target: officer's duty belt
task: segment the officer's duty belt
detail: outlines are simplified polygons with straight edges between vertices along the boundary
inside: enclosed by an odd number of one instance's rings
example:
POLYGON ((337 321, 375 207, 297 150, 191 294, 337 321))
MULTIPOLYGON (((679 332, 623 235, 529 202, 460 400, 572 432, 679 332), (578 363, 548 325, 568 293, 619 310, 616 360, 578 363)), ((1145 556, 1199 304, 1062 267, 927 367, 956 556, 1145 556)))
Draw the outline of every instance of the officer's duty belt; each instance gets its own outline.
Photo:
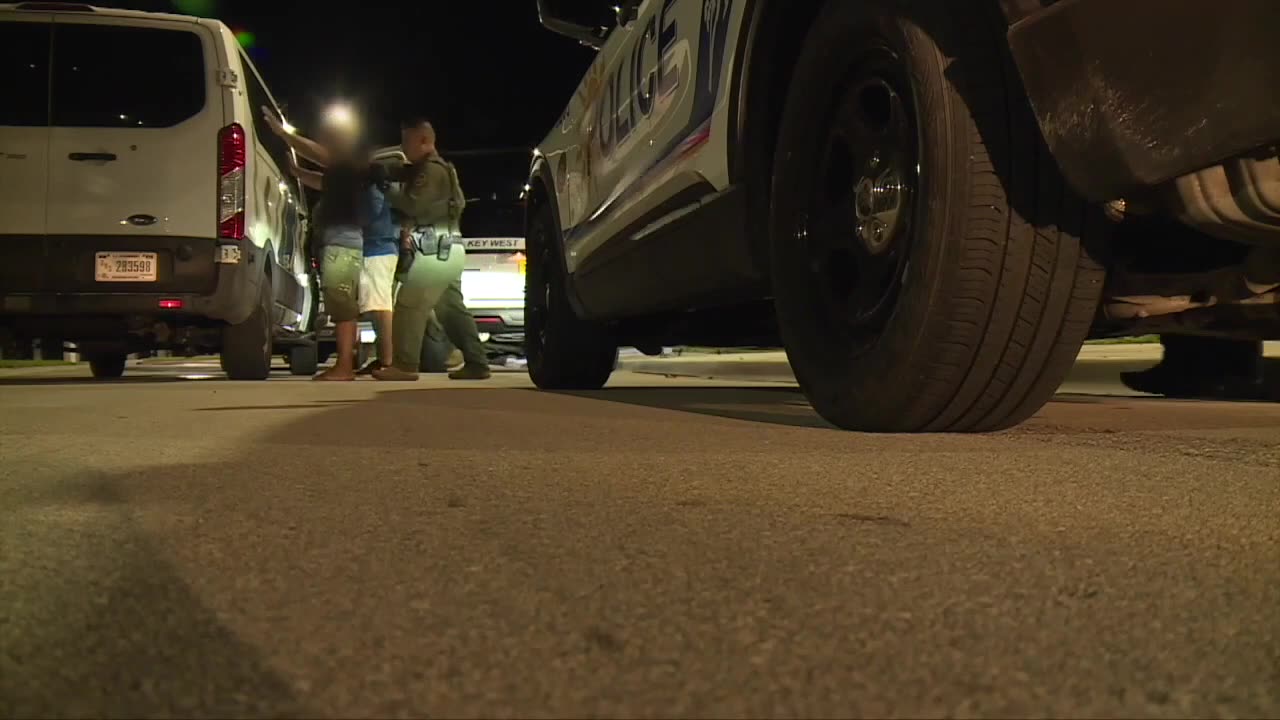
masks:
POLYGON ((454 235, 439 233, 433 225, 415 227, 410 233, 415 247, 420 254, 427 255, 436 255, 439 251, 442 243, 452 245, 461 245, 462 241, 461 237, 454 235))

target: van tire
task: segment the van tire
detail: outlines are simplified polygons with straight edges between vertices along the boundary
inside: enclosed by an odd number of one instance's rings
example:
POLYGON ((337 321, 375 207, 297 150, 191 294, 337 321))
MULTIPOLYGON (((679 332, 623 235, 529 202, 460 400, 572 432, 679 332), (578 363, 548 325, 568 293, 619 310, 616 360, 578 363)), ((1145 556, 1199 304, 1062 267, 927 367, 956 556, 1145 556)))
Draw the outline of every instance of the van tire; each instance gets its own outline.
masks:
POLYGON ((261 279, 259 302, 249 317, 241 323, 226 326, 223 330, 223 339, 219 360, 222 368, 230 380, 265 380, 270 374, 272 354, 272 323, 271 312, 272 298, 270 280, 265 276, 261 279))
POLYGON ((319 362, 317 347, 313 344, 296 345, 289 350, 288 363, 291 374, 297 376, 309 376, 317 373, 319 362))
POLYGON ((570 303, 564 267, 560 257, 559 229, 549 204, 544 203, 533 210, 529 218, 527 246, 528 254, 525 300, 525 337, 528 373, 535 385, 543 390, 596 390, 605 386, 617 363, 618 346, 607 327, 578 317, 570 303))
POLYGON ((1087 334, 1099 302, 1105 270, 1089 255, 1105 228, 1099 213, 1069 191, 1043 141, 1001 37, 1004 26, 965 3, 828 0, 811 28, 792 77, 775 152, 770 225, 773 284, 781 334, 795 375, 817 413, 836 426, 852 430, 895 432, 1001 430, 1025 421, 1048 401, 1067 374, 1087 334))
POLYGON ((89 356, 88 360, 92 375, 95 379, 117 379, 123 376, 127 362, 127 353, 97 353, 89 356))

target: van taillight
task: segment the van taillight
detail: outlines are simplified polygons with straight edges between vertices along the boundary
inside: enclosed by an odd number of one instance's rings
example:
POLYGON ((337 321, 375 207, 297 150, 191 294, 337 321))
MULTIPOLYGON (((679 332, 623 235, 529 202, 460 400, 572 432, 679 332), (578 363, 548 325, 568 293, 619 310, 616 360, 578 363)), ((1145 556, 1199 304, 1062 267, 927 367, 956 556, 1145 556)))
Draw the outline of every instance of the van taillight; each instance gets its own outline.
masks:
POLYGON ((218 159, 219 175, 218 206, 219 238, 241 240, 245 234, 245 183, 246 161, 246 137, 243 127, 238 124, 233 124, 223 128, 219 133, 218 142, 218 159))

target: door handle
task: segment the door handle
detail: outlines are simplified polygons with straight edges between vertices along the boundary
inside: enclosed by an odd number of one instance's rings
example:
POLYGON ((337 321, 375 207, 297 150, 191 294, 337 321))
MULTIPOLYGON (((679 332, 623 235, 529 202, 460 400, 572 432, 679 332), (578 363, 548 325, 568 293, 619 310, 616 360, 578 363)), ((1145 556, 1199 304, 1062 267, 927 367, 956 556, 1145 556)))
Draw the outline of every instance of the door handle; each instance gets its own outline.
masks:
POLYGON ((76 162, 97 161, 109 162, 117 160, 117 155, 113 153, 102 152, 100 153, 93 153, 73 152, 68 155, 69 159, 76 162))

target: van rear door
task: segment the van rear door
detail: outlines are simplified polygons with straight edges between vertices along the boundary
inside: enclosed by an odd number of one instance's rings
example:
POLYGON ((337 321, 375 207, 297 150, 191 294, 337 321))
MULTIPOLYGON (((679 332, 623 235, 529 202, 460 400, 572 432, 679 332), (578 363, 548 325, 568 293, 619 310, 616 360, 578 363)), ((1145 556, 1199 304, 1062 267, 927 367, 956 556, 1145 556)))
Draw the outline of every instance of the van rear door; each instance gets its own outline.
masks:
POLYGON ((49 195, 46 223, 49 235, 193 238, 212 238, 216 236, 217 138, 223 122, 223 107, 215 80, 219 65, 211 32, 194 22, 67 14, 57 16, 53 28, 49 195))
POLYGON ((52 15, 4 12, 0 17, 0 70, 4 91, 0 106, 0 235, 34 236, 44 234, 48 178, 48 149, 49 145, 48 106, 49 56, 52 15))

